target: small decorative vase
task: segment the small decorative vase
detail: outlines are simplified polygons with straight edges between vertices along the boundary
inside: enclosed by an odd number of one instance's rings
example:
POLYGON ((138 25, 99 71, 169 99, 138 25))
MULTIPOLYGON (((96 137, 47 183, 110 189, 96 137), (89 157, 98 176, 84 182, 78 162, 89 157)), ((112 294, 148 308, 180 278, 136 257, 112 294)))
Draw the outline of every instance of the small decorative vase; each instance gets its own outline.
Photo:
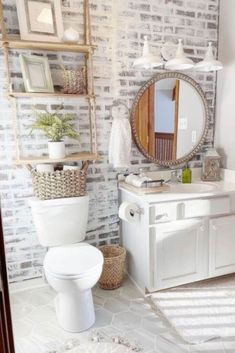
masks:
POLYGON ((75 30, 71 27, 70 27, 64 31, 64 36, 63 38, 65 42, 69 42, 73 43, 78 42, 79 38, 79 35, 78 31, 75 30))
POLYGON ((65 158, 66 155, 65 150, 65 145, 64 141, 55 142, 49 141, 48 142, 48 146, 49 158, 54 159, 61 159, 65 158))

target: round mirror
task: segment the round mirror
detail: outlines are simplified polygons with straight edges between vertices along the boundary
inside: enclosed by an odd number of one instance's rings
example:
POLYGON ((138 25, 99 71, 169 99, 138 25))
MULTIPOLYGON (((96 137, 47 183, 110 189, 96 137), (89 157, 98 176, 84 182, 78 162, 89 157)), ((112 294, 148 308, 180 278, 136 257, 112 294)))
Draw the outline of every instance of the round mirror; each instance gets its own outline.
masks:
POLYGON ((194 80, 187 76, 179 73, 170 72, 159 74, 147 82, 139 91, 132 107, 131 122, 134 139, 140 151, 151 161, 160 165, 169 166, 183 163, 190 159, 201 147, 207 134, 209 122, 209 111, 205 97, 203 92, 199 85, 194 80))

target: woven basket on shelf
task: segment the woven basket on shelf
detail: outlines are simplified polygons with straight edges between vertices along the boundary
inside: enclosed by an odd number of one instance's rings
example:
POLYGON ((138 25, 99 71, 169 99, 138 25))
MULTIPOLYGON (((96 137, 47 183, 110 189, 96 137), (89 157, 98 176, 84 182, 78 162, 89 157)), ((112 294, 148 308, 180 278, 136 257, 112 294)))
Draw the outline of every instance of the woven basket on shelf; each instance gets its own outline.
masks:
POLYGON ((126 252, 125 248, 121 247, 117 245, 106 245, 104 246, 98 247, 103 254, 104 258, 104 262, 102 274, 98 282, 100 287, 104 289, 115 289, 121 286, 122 281, 124 277, 125 264, 126 252))
POLYGON ((38 172, 31 168, 31 172, 35 196, 42 200, 61 198, 72 197, 84 196, 86 193, 86 183, 87 171, 89 163, 85 162, 80 170, 66 170, 51 172, 38 172))
POLYGON ((78 69, 76 70, 71 70, 65 69, 62 65, 63 72, 62 76, 63 80, 63 92, 67 94, 86 94, 86 72, 85 68, 78 69))

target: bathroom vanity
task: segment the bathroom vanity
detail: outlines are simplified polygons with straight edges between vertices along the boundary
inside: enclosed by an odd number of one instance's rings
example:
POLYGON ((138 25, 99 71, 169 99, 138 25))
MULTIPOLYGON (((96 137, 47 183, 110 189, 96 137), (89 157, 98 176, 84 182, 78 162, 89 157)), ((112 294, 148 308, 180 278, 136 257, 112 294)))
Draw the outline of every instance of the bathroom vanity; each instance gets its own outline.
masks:
POLYGON ((235 182, 224 181, 212 183, 196 181, 191 184, 181 184, 171 185, 169 191, 165 192, 145 195, 139 195, 120 187, 120 203, 126 201, 137 205, 139 209, 138 219, 133 223, 121 221, 121 231, 122 243, 128 253, 128 273, 139 288, 146 293, 227 274, 235 272, 235 182))
MULTIPOLYGON (((217 182, 219 175, 219 165, 213 161, 203 177, 207 180, 214 180, 215 182, 201 182, 202 170, 194 171, 193 184, 171 184, 169 189, 161 192, 141 195, 132 190, 119 186, 120 194, 120 203, 127 202, 133 205, 128 211, 130 216, 128 222, 123 212, 124 204, 121 208, 120 215, 123 219, 121 223, 121 232, 122 242, 128 253, 128 271, 130 276, 140 289, 146 293, 227 274, 235 272, 235 177, 233 172, 226 170, 222 171, 222 181, 217 182)), ((149 161, 165 167, 176 168, 191 160, 194 155, 201 152, 207 135, 210 122, 210 111, 202 88, 191 77, 175 72, 166 72, 155 75, 141 87, 134 101, 131 112, 131 123, 133 138, 138 149, 149 161)), ((151 176, 152 180, 169 180, 171 173, 169 169, 151 176)), ((200 164, 203 160, 199 154, 200 164)), ((143 177, 151 177, 145 173, 143 177)), ((177 174, 175 178, 178 181, 177 174)))

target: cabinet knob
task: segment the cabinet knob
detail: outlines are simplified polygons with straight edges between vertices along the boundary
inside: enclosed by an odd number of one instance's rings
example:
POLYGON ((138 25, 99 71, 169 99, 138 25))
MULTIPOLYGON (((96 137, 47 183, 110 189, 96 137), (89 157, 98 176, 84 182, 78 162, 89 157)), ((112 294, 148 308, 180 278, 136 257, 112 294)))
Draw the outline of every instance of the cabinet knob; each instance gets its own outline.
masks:
POLYGON ((161 220, 163 218, 167 218, 168 216, 168 214, 166 213, 162 213, 164 214, 160 214, 156 216, 155 220, 161 220))

